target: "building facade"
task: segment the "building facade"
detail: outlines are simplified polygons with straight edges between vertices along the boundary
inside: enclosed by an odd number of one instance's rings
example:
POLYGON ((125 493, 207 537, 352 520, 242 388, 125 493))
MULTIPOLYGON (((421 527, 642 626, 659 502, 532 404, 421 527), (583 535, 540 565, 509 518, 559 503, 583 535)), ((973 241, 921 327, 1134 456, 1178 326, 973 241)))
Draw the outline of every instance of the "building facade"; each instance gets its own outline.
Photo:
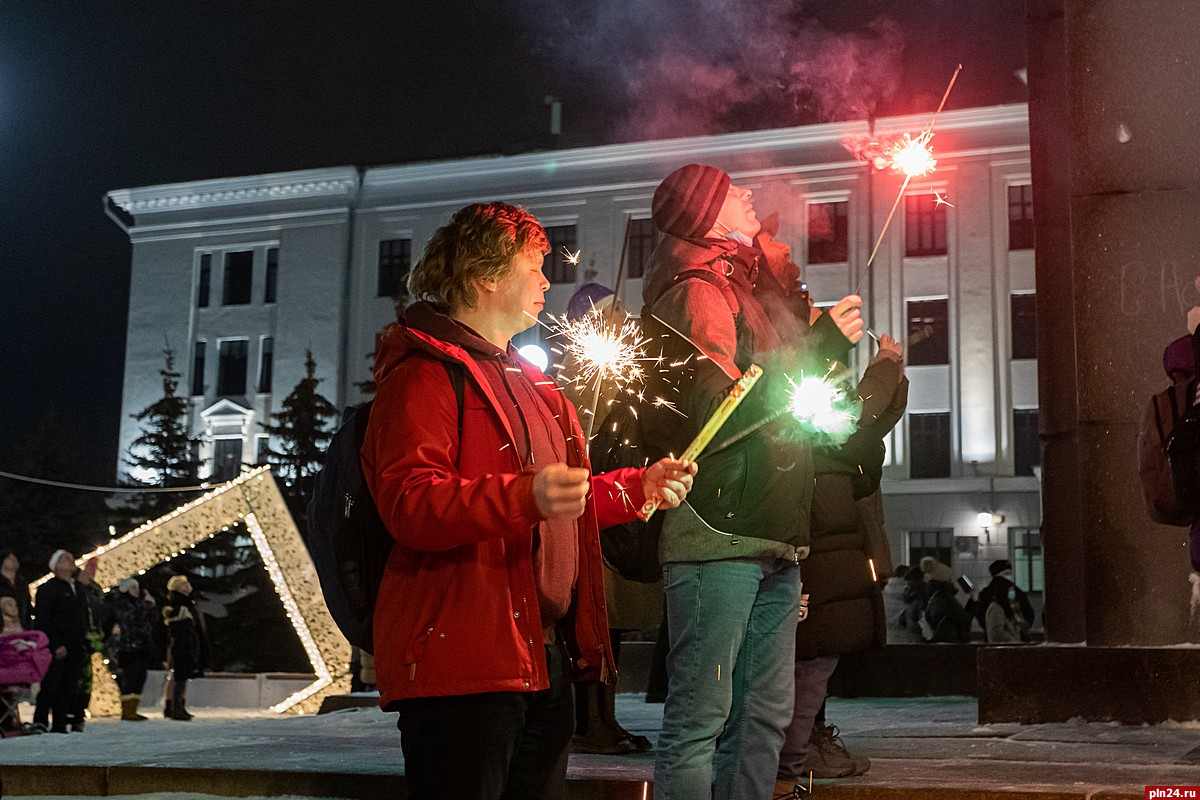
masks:
MULTIPOLYGON (((992 559, 1012 558, 1018 584, 1041 594, 1041 558, 1034 275, 1027 108, 1011 105, 944 112, 933 140, 938 169, 901 190, 902 177, 852 155, 865 143, 923 130, 929 117, 879 118, 873 132, 860 122, 373 168, 338 168, 112 191, 105 197, 110 216, 132 239, 132 279, 120 441, 123 454, 139 431, 130 415, 160 396, 164 348, 171 347, 193 400, 193 425, 212 479, 223 479, 262 459, 267 442, 261 426, 303 375, 306 350, 313 353, 323 393, 340 406, 362 401, 377 335, 391 320, 409 266, 437 227, 468 202, 497 199, 525 206, 545 224, 555 250, 547 259, 548 312, 561 312, 579 285, 592 280, 613 287, 621 264, 620 294, 630 308, 640 308, 641 274, 657 238, 649 212, 654 187, 671 170, 690 161, 717 165, 753 191, 760 218, 774 212, 817 303, 827 304, 855 289, 864 297, 864 316, 871 329, 905 340, 911 389, 908 413, 889 439, 883 496, 895 561, 909 564, 932 554, 979 583, 992 559), (868 270, 867 261, 877 240, 882 241, 868 270), (563 257, 579 251, 578 265, 563 257)), ((523 339, 541 338, 535 327, 523 339)))

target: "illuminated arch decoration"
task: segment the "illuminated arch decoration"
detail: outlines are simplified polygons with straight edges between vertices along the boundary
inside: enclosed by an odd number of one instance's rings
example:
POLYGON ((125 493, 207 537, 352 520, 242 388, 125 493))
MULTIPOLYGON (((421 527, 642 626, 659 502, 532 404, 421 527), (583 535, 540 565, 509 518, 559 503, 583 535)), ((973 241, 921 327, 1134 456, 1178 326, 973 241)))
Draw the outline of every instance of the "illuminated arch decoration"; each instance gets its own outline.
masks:
MULTIPOLYGON (((314 682, 270 708, 274 712, 315 713, 326 695, 349 692, 351 647, 335 624, 324 601, 314 565, 268 467, 263 466, 247 472, 158 519, 153 520, 77 559, 78 567, 93 557, 100 558, 95 580, 106 592, 125 577, 144 574, 147 570, 177 556, 202 541, 240 522, 245 524, 317 677, 314 682)), ((100 713, 119 713, 119 699, 115 685, 99 657, 94 659, 94 708, 100 713)), ((34 590, 52 576, 47 575, 30 586, 34 590)))

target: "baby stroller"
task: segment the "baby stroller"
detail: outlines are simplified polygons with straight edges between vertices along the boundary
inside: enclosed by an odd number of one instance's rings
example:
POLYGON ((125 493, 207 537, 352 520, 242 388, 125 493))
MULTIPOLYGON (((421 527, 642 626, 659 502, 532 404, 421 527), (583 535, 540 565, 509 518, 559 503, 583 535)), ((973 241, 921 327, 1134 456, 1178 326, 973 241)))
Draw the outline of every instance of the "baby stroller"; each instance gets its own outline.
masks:
POLYGON ((16 633, 0 634, 0 736, 7 737, 21 735, 29 731, 21 724, 18 702, 34 683, 38 683, 44 678, 52 659, 47 636, 37 629, 16 633))

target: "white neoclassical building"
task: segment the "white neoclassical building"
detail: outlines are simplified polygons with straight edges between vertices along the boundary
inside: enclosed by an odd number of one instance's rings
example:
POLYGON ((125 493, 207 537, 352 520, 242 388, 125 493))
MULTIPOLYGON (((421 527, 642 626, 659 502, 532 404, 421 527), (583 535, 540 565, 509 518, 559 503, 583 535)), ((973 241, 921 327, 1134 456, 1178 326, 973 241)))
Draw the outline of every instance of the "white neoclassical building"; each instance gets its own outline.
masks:
POLYGON ((648 215, 654 187, 669 171, 690 161, 718 165, 754 191, 760 218, 775 210, 816 300, 826 304, 856 288, 865 297, 864 315, 872 329, 907 339, 911 331, 931 332, 907 353, 911 392, 907 415, 890 438, 884 488, 888 527, 897 564, 935 553, 965 575, 986 580, 988 562, 1012 558, 1020 585, 1041 590, 1040 506, 1034 313, 1034 268, 1027 109, 1023 104, 943 112, 934 139, 937 171, 911 181, 897 203, 902 178, 857 161, 847 144, 922 131, 928 116, 879 118, 872 133, 865 122, 825 124, 745 133, 359 169, 346 167, 115 190, 106 195, 106 210, 132 241, 132 279, 120 441, 123 453, 139 432, 131 414, 160 396, 164 343, 175 349, 210 473, 218 479, 260 460, 266 440, 260 426, 302 376, 306 349, 313 352, 323 393, 340 406, 364 399, 356 384, 368 379, 376 335, 394 316, 393 297, 426 240, 460 205, 494 198, 524 205, 546 225, 556 251, 547 261, 549 311, 562 311, 578 285, 593 280, 612 286, 624 254, 620 295, 639 308, 642 269, 656 238, 648 215), (869 272, 863 266, 894 204, 895 215, 869 272), (578 267, 562 259, 563 249, 582 252, 578 267))

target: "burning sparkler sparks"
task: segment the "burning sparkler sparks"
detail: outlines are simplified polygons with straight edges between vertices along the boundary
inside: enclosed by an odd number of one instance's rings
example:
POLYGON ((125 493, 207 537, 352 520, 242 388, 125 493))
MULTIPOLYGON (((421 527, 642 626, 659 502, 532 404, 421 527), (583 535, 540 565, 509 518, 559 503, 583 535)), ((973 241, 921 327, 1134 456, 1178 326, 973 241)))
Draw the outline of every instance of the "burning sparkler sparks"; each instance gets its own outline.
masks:
POLYGON ((609 321, 603 313, 593 311, 574 321, 569 321, 564 317, 558 320, 556 335, 561 337, 564 354, 576 365, 571 381, 588 384, 596 381, 612 380, 621 390, 644 379, 643 361, 651 360, 646 353, 647 340, 642 336, 640 328, 632 316, 627 315, 620 325, 609 321))
POLYGON ((932 130, 926 130, 914 139, 907 133, 897 142, 888 149, 887 153, 892 169, 903 173, 909 178, 927 175, 935 170, 936 162, 930 145, 933 135, 932 130))
POLYGON ((802 376, 797 380, 788 379, 792 389, 789 399, 788 410, 805 431, 836 437, 847 435, 857 423, 858 415, 855 402, 850 398, 844 388, 827 376, 802 376))
POLYGON ((927 175, 937 167, 930 145, 935 125, 962 68, 960 63, 952 75, 938 107, 928 127, 915 138, 907 134, 885 152, 885 156, 893 169, 905 175, 903 182, 864 267, 856 275, 853 293, 857 294, 863 273, 869 271, 885 235, 912 178, 927 175))
POLYGON ((577 250, 573 252, 564 246, 561 250, 561 254, 568 265, 579 265, 582 250, 577 250))

